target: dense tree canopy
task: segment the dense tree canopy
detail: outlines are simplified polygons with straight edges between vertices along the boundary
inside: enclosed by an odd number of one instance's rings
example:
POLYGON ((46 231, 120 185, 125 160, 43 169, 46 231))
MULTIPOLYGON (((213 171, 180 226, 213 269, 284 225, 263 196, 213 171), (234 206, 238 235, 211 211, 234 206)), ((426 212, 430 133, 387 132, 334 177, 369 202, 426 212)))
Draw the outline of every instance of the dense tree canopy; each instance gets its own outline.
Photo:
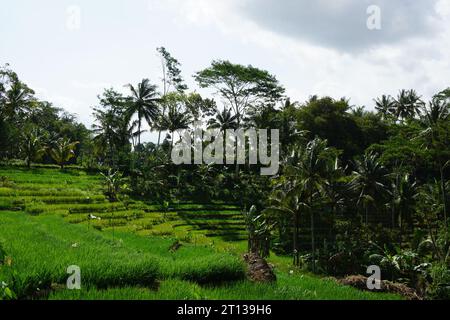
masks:
POLYGON ((94 124, 90 130, 59 106, 38 99, 33 91, 7 65, 0 68, 0 159, 2 164, 27 166, 56 165, 61 171, 71 165, 102 172, 111 184, 108 189, 110 201, 121 201, 119 189, 112 181, 127 180, 127 197, 136 197, 167 209, 169 203, 180 202, 231 203, 241 207, 247 222, 249 250, 265 256, 273 252, 293 257, 294 264, 318 273, 337 275, 363 273, 368 265, 380 262, 394 280, 401 280, 431 296, 444 296, 450 293, 440 288, 450 279, 450 234, 448 218, 449 211, 450 141, 450 88, 439 92, 427 103, 415 90, 401 90, 396 98, 386 95, 375 98, 372 107, 351 106, 349 100, 314 96, 304 103, 298 103, 284 96, 285 89, 269 71, 220 60, 213 61, 211 66, 194 74, 201 91, 189 92, 181 74, 181 64, 164 48, 159 48, 163 76, 161 88, 146 78, 135 85, 127 85, 128 91, 123 94, 111 87, 99 95, 97 105, 93 109, 94 124), (280 170, 274 177, 260 176, 260 164, 238 164, 216 165, 212 164, 176 165, 171 161, 171 152, 179 137, 177 130, 192 129, 197 121, 202 121, 203 127, 199 130, 216 129, 222 133, 228 129, 279 129, 280 170), (144 141, 145 123, 148 129, 159 133, 157 143, 144 141), (201 89, 214 89, 220 97, 220 102, 202 95, 201 89))

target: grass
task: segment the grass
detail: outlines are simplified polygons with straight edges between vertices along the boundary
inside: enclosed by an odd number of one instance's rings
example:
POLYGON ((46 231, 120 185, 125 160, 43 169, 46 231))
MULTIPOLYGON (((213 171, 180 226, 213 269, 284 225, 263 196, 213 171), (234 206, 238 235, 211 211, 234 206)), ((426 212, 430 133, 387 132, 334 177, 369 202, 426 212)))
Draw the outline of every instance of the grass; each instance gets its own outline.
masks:
POLYGON ((50 288, 53 283, 64 284, 67 277, 66 271, 68 266, 75 265, 80 267, 83 273, 84 284, 100 287, 131 285, 153 285, 159 273, 158 258, 150 254, 128 248, 117 242, 112 241, 92 232, 88 232, 83 228, 67 224, 58 217, 43 217, 38 220, 21 213, 15 213, 3 212, 0 216, 0 241, 5 251, 12 261, 11 270, 5 269, 3 273, 7 283, 13 283, 12 288, 20 297, 27 297, 40 289, 50 288))
POLYGON ((78 291, 64 290, 52 292, 48 299, 61 300, 126 300, 132 298, 138 300, 254 300, 371 300, 398 300, 399 296, 388 294, 381 294, 359 291, 349 287, 339 286, 332 280, 319 280, 306 276, 297 277, 284 274, 278 274, 278 281, 274 284, 253 283, 248 281, 240 281, 223 285, 203 286, 187 281, 172 279, 161 282, 157 290, 139 287, 113 288, 106 290, 101 290, 90 288, 78 291))
POLYGON ((286 257, 272 256, 269 261, 275 265, 278 279, 277 284, 255 284, 245 279, 245 272, 240 256, 246 249, 245 230, 239 208, 232 204, 218 203, 211 204, 181 203, 171 204, 168 212, 163 212, 161 206, 140 200, 134 200, 127 206, 109 203, 102 194, 101 178, 75 169, 63 171, 47 168, 41 168, 29 170, 22 168, 0 168, 0 177, 7 176, 0 181, 0 246, 11 261, 11 266, 0 265, 0 281, 8 282, 21 298, 36 298, 37 289, 44 293, 38 298, 61 299, 250 299, 398 299, 399 296, 364 292, 340 285, 333 281, 301 273, 297 270, 290 274, 290 259, 286 257), (82 290, 76 291, 57 289, 63 287, 68 276, 66 270, 69 265, 80 265, 82 274, 82 290), (175 243, 181 243, 179 250, 170 250, 175 243), (100 219, 91 220, 89 215, 94 215, 100 219))
POLYGON ((100 288, 138 285, 152 287, 156 279, 175 278, 203 283, 218 281, 230 281, 243 279, 245 274, 242 264, 235 256, 215 253, 211 248, 203 247, 183 248, 173 253, 168 250, 175 240, 151 237, 145 238, 130 234, 106 234, 80 226, 67 224, 61 218, 48 216, 34 217, 15 212, 1 212, 0 217, 0 243, 12 260, 12 269, 4 269, 2 275, 20 297, 30 296, 39 289, 48 289, 54 284, 64 284, 67 277, 66 271, 68 266, 75 265, 81 267, 83 282, 86 286, 100 288))

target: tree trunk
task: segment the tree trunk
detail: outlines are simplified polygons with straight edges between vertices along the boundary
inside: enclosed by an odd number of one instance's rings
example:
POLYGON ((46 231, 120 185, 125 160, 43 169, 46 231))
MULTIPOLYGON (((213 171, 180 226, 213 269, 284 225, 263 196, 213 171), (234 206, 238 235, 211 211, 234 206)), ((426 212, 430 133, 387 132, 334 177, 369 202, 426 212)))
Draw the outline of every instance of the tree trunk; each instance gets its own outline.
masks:
POLYGON ((171 157, 172 149, 173 151, 174 141, 174 132, 172 131, 170 132, 171 138, 171 143, 169 153, 169 157, 171 157))
POLYGON ((391 209, 391 218, 392 230, 396 229, 395 228, 395 207, 394 207, 395 205, 393 201, 391 205, 392 206, 391 209))
POLYGON ((399 210, 399 244, 400 248, 402 247, 403 237, 403 223, 402 210, 400 205, 399 210))
POLYGON ((312 257, 312 261, 313 273, 317 272, 316 271, 316 264, 315 259, 316 261, 315 246, 315 233, 314 228, 315 230, 314 221, 314 214, 312 210, 312 208, 310 213, 311 217, 311 239, 312 257))
POLYGON ((369 240, 369 231, 368 233, 369 225, 369 214, 368 210, 369 212, 368 204, 365 204, 365 220, 366 220, 365 222, 367 230, 366 232, 367 236, 366 238, 368 243, 369 240))
POLYGON ((447 204, 446 193, 446 189, 444 175, 444 169, 441 163, 440 165, 440 175, 442 194, 443 201, 444 217, 444 222, 446 227, 448 226, 447 221, 447 204))
MULTIPOLYGON (((236 137, 236 143, 235 148, 236 146, 235 153, 236 166, 235 169, 235 176, 237 180, 239 177, 239 171, 238 156, 237 152, 238 148, 237 144, 238 142, 236 137)), ((237 113, 237 125, 238 131, 240 128, 240 115, 241 114, 237 113)), ((244 147, 245 145, 245 134, 244 136, 244 147)))
POLYGON ((140 146, 141 142, 141 118, 139 113, 138 117, 139 115, 138 124, 138 146, 140 146))
POLYGON ((294 223, 293 242, 293 248, 294 246, 293 255, 293 264, 296 266, 300 265, 299 264, 299 255, 298 240, 299 220, 298 213, 296 212, 294 216, 294 223))
MULTIPOLYGON (((163 130, 159 129, 158 134, 158 142, 157 146, 159 147, 160 145, 161 135, 162 131, 163 130)), ((166 107, 164 105, 163 108, 162 118, 166 117, 165 116, 166 107)))
POLYGON ((365 217, 366 227, 368 227, 369 223, 369 217, 368 210, 368 206, 366 203, 365 210, 365 217))
POLYGON ((159 148, 160 144, 161 132, 161 130, 159 130, 158 135, 158 141, 157 145, 159 148))

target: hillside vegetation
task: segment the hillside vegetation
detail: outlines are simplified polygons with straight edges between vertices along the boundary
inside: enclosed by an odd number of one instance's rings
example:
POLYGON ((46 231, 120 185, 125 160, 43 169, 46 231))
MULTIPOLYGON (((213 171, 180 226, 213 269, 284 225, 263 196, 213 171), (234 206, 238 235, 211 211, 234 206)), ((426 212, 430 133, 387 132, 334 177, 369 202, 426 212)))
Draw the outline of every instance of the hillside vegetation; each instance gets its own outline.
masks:
POLYGON ((177 204, 164 213, 157 210, 159 206, 131 200, 126 209, 120 204, 111 205, 102 195, 99 175, 90 175, 81 170, 29 169, 11 168, 0 170, 0 176, 6 177, 0 190, 0 246, 4 252, 3 263, 0 268, 0 277, 19 298, 36 299, 399 299, 394 295, 369 293, 339 285, 331 280, 326 280, 300 273, 290 274, 286 268, 286 262, 280 257, 276 284, 256 284, 245 279, 245 268, 238 254, 244 252, 245 242, 241 240, 243 227, 239 212, 233 205, 219 204, 211 205, 177 204), (78 265, 82 273, 82 290, 66 290, 67 266, 78 265), (93 215, 101 220, 89 219, 93 215), (174 244, 180 244, 174 251, 174 244))

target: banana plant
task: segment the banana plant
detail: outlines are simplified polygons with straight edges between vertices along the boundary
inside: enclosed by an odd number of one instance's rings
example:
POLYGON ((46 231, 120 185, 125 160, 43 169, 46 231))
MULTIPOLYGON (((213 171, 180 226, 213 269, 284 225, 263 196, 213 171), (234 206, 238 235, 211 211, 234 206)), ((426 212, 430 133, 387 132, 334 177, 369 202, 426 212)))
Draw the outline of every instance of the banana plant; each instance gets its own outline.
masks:
POLYGON ((263 214, 258 214, 256 206, 252 206, 248 211, 244 210, 243 215, 247 230, 248 234, 248 251, 252 253, 256 253, 263 258, 269 256, 270 250, 270 232, 274 225, 269 225, 263 214))
POLYGON ((112 169, 108 169, 108 173, 107 174, 101 173, 101 174, 104 179, 104 183, 107 189, 106 194, 109 198, 110 202, 114 202, 118 201, 118 195, 121 189, 122 183, 123 183, 122 174, 118 171, 114 171, 113 173, 112 169))

